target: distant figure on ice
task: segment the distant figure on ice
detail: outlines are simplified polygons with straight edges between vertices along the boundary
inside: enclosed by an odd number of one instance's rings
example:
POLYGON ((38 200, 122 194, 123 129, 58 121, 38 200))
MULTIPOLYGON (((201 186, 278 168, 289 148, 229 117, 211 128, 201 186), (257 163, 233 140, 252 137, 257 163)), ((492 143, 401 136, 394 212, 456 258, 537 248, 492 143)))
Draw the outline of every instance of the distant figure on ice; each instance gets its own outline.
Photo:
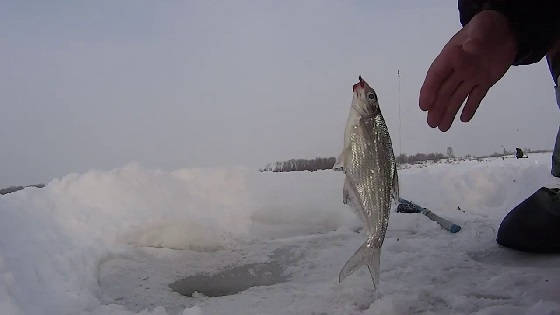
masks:
MULTIPOLYGON (((467 99, 459 118, 464 122, 470 121, 489 89, 506 73, 510 66, 536 63, 546 55, 548 63, 555 85, 557 102, 560 107, 560 90, 557 85, 560 72, 560 1, 482 0, 459 0, 458 4, 461 22, 463 26, 447 43, 428 69, 426 77, 420 92, 419 105, 422 110, 427 111, 427 124, 433 128, 437 127, 444 132, 450 128, 460 107, 467 99)), ((558 189, 551 189, 543 187, 513 209, 505 218, 500 226, 497 237, 498 244, 520 250, 539 252, 553 252, 560 253, 560 194, 558 189)), ((552 175, 560 178, 560 131, 559 129, 552 158, 552 175)))
POLYGON ((523 150, 520 148, 516 148, 516 158, 518 159, 523 158, 527 158, 527 156, 525 156, 523 150))

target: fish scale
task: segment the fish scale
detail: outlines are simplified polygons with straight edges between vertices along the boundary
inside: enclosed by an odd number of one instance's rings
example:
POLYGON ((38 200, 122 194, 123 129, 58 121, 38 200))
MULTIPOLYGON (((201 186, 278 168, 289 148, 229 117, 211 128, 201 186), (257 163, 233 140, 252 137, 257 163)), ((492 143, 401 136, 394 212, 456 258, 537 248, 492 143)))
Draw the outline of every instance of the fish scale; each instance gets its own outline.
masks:
MULTIPOLYGON (((367 232, 381 236, 377 232, 387 227, 388 220, 384 218, 388 216, 388 210, 383 207, 390 201, 390 190, 385 188, 392 183, 380 183, 379 179, 390 178, 393 170, 391 166, 395 161, 380 159, 373 159, 372 156, 381 156, 383 151, 388 149, 392 150, 391 143, 385 144, 382 139, 390 139, 382 116, 378 115, 375 117, 361 119, 364 128, 355 128, 362 131, 363 135, 356 133, 352 135, 353 166, 349 170, 356 170, 350 174, 355 178, 362 178, 356 186, 359 196, 363 203, 366 215, 372 219, 365 222, 375 222, 379 224, 372 227, 367 232), (373 139, 372 141, 362 141, 362 138, 373 139), (383 213, 385 209, 387 213, 383 213)), ((384 238, 377 237, 374 246, 381 247, 384 238)))

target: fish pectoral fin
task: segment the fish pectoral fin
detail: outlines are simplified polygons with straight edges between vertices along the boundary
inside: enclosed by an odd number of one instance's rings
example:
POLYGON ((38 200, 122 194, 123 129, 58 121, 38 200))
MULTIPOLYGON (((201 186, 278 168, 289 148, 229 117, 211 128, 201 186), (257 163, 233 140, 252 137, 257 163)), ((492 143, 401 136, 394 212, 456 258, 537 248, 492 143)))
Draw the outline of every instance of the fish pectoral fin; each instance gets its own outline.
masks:
POLYGON ((361 200, 357 194, 355 186, 353 185, 348 176, 346 176, 343 188, 343 203, 349 206, 352 211, 361 219, 371 233, 371 229, 368 222, 367 217, 365 217, 365 211, 363 208, 361 200))
POLYGON ((399 202, 399 185, 397 169, 396 166, 394 169, 392 181, 392 199, 395 206, 397 206, 399 202))
POLYGON ((344 182, 343 191, 343 204, 348 205, 349 203, 350 205, 352 201, 351 198, 351 193, 350 191, 351 187, 349 183, 347 177, 344 182))
POLYGON ((353 273, 362 266, 364 265, 368 267, 375 288, 379 281, 380 261, 381 249, 373 247, 367 247, 367 241, 362 244, 362 245, 347 261, 344 266, 341 270, 339 274, 339 282, 341 282, 347 277, 353 273))
POLYGON ((346 187, 343 190, 343 204, 347 205, 350 201, 350 197, 349 192, 345 189, 346 187))
POLYGON ((335 163, 333 167, 333 169, 338 170, 342 169, 343 171, 344 162, 344 158, 346 151, 347 153, 347 148, 345 148, 340 154, 337 158, 335 163))

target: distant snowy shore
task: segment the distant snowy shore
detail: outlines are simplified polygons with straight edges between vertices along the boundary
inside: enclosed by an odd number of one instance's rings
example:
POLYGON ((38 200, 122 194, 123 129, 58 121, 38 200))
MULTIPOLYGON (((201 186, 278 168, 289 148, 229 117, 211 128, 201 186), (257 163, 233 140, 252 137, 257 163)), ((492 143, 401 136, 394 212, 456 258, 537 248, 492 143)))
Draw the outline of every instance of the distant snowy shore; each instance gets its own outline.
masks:
MULTIPOLYGON (((528 159, 493 159, 414 165, 399 171, 402 197, 412 200, 461 225, 463 229, 457 234, 448 233, 422 215, 392 213, 382 254, 380 287, 375 293, 364 269, 338 285, 336 275, 346 260, 363 241, 364 235, 354 232, 361 224, 341 202, 342 173, 330 171, 278 173, 263 173, 246 169, 182 169, 170 172, 146 169, 134 163, 120 169, 73 174, 52 181, 41 189, 32 187, 0 197, 0 314, 405 314, 560 314, 560 256, 523 254, 499 247, 495 241, 496 230, 505 213, 542 186, 560 187, 560 181, 549 174, 551 153, 530 154, 528 159), (234 270, 258 277, 260 270, 243 267, 262 266, 281 269, 277 282, 220 297, 207 297, 202 294, 186 297, 172 290, 168 285, 189 276, 208 275, 234 270)), ((241 285, 242 278, 231 277, 230 285, 241 285)))

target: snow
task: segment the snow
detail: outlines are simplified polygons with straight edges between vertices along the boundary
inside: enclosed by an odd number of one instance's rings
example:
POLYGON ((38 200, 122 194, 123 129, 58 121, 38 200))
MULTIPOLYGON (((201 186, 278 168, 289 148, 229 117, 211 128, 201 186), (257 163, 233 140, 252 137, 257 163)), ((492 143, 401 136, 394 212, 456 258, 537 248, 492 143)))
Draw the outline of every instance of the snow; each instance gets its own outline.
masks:
POLYGON ((450 234, 420 214, 392 214, 382 252, 380 287, 374 292, 367 270, 361 270, 340 284, 337 280, 339 269, 364 240, 364 235, 354 232, 361 224, 341 202, 342 173, 331 171, 280 173, 261 173, 242 168, 216 169, 183 169, 172 171, 150 170, 134 163, 120 169, 73 174, 51 181, 44 189, 30 188, 0 197, 0 314, 373 314, 560 314, 560 256, 518 253, 498 246, 495 241, 497 228, 506 212, 542 186, 559 187, 560 181, 549 174, 550 154, 535 154, 526 159, 505 158, 419 165, 400 170, 401 196, 422 205, 462 226, 460 233, 450 234), (238 272, 227 279, 230 285, 243 285, 243 272, 257 280, 271 274, 272 268, 281 269, 282 276, 272 285, 254 287, 228 296, 208 297, 201 293, 186 297, 172 290, 168 285, 186 278, 238 272))

